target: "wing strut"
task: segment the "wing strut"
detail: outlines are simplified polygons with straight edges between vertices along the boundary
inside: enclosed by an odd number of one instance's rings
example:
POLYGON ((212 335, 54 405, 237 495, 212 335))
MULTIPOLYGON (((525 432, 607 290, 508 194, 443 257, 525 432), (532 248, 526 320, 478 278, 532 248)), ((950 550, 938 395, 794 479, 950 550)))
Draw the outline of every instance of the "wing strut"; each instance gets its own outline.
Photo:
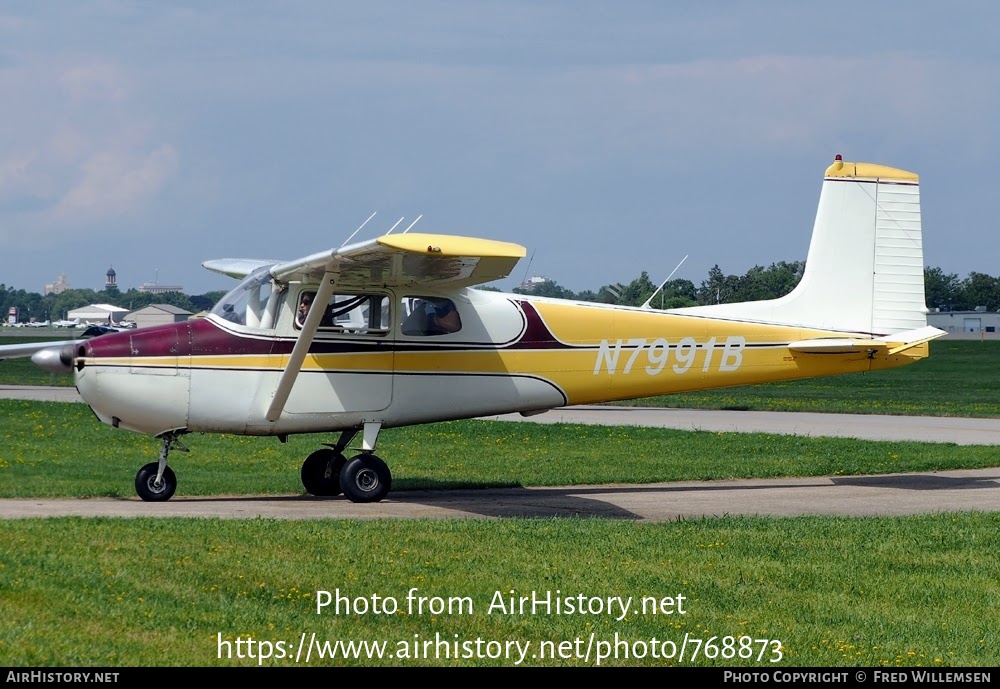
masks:
POLYGON ((315 307, 310 310, 280 378, 266 416, 267 420, 273 422, 278 420, 288 399, 289 395, 311 345, 324 312, 321 306, 327 304, 334 291, 334 281, 330 273, 325 273, 314 299, 315 307))

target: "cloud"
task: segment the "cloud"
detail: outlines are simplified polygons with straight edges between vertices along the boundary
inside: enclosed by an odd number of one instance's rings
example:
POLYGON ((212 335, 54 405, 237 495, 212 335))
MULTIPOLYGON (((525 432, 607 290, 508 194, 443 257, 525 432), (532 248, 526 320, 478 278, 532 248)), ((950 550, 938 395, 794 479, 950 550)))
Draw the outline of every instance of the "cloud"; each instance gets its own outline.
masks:
POLYGON ((117 221, 143 212, 178 171, 180 158, 176 147, 158 137, 156 120, 139 103, 130 71, 114 61, 67 55, 55 59, 25 55, 20 56, 13 68, 0 70, 0 92, 5 98, 4 131, 0 133, 0 217, 3 229, 1 237, 13 241, 24 241, 24 235, 58 237, 87 228, 90 233, 110 234, 132 228, 126 223, 117 221))
POLYGON ((942 138, 972 149, 981 146, 980 133, 954 126, 957 120, 974 117, 973 112, 994 111, 1000 102, 994 89, 983 89, 983 84, 997 82, 992 64, 898 53, 858 57, 770 55, 658 65, 640 65, 610 70, 604 82, 604 93, 618 99, 624 110, 636 113, 637 138, 682 147, 754 146, 761 149, 771 145, 788 146, 809 145, 830 140, 831 135, 878 135, 903 140, 942 138))
POLYGON ((115 151, 97 151, 79 164, 79 176, 61 198, 49 215, 50 222, 71 225, 87 224, 135 212, 156 195, 178 168, 178 154, 170 145, 164 144, 139 159, 134 154, 115 151))
POLYGON ((128 80, 120 68, 106 61, 86 64, 68 66, 60 76, 59 82, 75 107, 79 107, 94 104, 102 108, 112 105, 124 104, 129 98, 128 80))

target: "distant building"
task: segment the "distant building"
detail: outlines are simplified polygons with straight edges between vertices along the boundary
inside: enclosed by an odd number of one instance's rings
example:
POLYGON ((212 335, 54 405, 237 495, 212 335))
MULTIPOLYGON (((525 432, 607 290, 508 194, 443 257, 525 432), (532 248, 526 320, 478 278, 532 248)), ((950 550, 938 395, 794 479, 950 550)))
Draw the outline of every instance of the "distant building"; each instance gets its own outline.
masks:
POLYGON ((144 282, 138 288, 139 292, 155 294, 160 294, 168 292, 183 292, 183 286, 177 285, 171 285, 161 284, 157 282, 144 282))
POLYGON ((127 309, 108 304, 93 304, 81 308, 70 310, 67 315, 68 320, 78 319, 82 322, 107 324, 120 322, 128 312, 127 309))
POLYGON ((43 295, 52 294, 60 294, 71 288, 65 274, 60 274, 54 283, 48 283, 44 285, 43 295))
POLYGON ((106 280, 105 289, 117 289, 116 277, 116 273, 112 267, 109 268, 106 274, 106 280))
POLYGON ((972 311, 963 311, 943 312, 931 311, 927 316, 928 325, 938 328, 947 332, 950 336, 983 339, 991 339, 1000 337, 1000 313, 986 311, 985 307, 980 307, 972 311))
POLYGON ((549 278, 541 276, 534 276, 529 278, 520 284, 518 289, 523 293, 530 293, 542 285, 551 281, 549 278))
POLYGON ((181 308, 167 304, 153 304, 143 308, 127 314, 127 319, 136 323, 138 328, 186 321, 192 316, 191 312, 181 308))

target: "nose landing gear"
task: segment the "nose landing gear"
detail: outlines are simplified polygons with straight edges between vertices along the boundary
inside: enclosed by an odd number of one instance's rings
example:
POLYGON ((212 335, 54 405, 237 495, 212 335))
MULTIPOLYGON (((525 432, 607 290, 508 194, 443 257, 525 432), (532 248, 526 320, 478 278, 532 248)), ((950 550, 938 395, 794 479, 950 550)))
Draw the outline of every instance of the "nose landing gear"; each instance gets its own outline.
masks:
POLYGON ((154 502, 168 501, 173 495, 177 486, 177 480, 175 474, 167 465, 167 458, 172 448, 185 452, 190 451, 179 440, 180 432, 169 432, 164 435, 160 455, 158 461, 146 464, 138 472, 135 479, 135 486, 137 494, 143 501, 154 502))

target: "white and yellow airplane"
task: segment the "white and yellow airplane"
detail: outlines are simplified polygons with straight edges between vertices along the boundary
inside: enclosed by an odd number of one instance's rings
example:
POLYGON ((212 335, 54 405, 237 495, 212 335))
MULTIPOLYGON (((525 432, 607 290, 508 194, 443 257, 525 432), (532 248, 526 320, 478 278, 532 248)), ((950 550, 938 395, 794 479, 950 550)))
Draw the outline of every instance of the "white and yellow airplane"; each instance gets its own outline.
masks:
POLYGON ((928 341, 945 333, 926 324, 918 176, 881 165, 843 162, 839 157, 826 171, 804 275, 795 290, 779 299, 661 311, 475 290, 473 286, 507 276, 526 251, 518 244, 434 233, 387 235, 287 262, 229 259, 205 262, 207 269, 243 279, 205 318, 92 338, 16 350, 49 370, 72 371, 81 396, 103 422, 163 439, 159 459, 142 467, 134 480, 139 497, 153 502, 170 499, 178 482, 166 459, 183 434, 197 432, 286 437, 290 434, 340 432, 339 439, 307 457, 300 472, 306 492, 323 496, 343 494, 355 502, 380 501, 392 485, 390 469, 374 452, 381 429, 511 412, 528 415, 561 406, 890 368, 908 364, 928 356, 928 341), (360 432, 360 452, 348 460, 346 450, 360 432))

